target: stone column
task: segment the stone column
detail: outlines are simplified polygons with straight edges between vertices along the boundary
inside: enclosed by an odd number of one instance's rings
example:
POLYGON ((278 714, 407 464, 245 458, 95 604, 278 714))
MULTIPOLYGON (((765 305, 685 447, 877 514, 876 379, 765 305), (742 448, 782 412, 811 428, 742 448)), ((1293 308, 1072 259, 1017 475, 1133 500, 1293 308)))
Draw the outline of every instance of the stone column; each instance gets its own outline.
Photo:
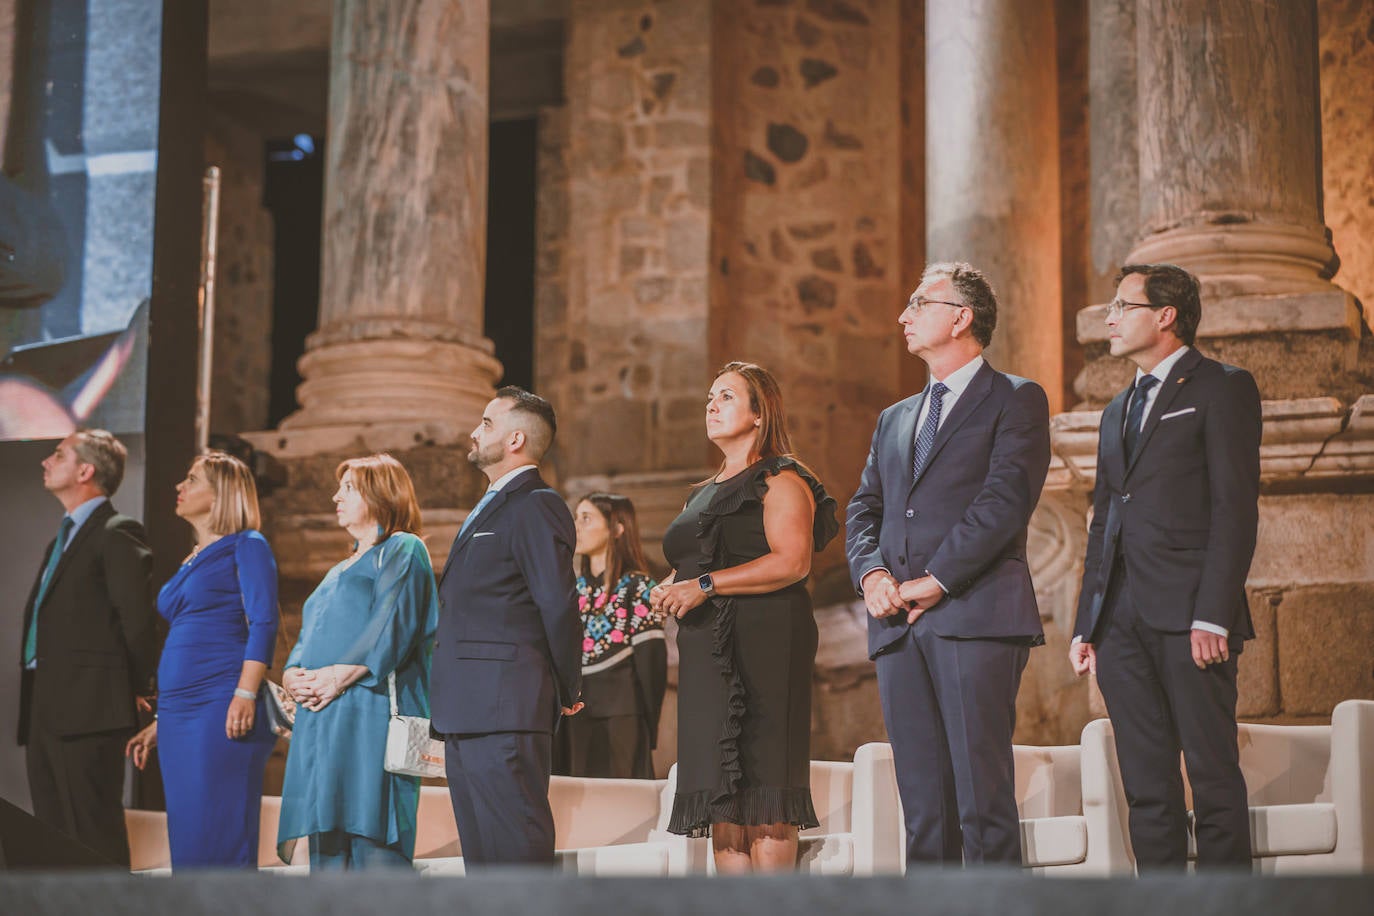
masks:
MULTIPOLYGON (((1130 116, 1107 104, 1094 113, 1094 172, 1096 266, 1117 247, 1119 262, 1174 262, 1196 273, 1203 282, 1203 316, 1197 344, 1205 354, 1252 371, 1265 398, 1258 544, 1246 585, 1257 636, 1240 658, 1238 713, 1248 721, 1326 721, 1340 699, 1374 696, 1368 649, 1374 637, 1374 573, 1367 560, 1374 535, 1374 423, 1374 349, 1354 297, 1330 281, 1339 265, 1322 217, 1322 163, 1368 155, 1364 135, 1338 137, 1325 152, 1321 138, 1315 2, 1308 0, 1281 3, 1093 0, 1096 28, 1110 37, 1094 60, 1094 92, 1130 106, 1130 116), (1138 175, 1138 203, 1132 196, 1131 175, 1138 175), (1125 40, 1133 16, 1135 40, 1125 40)), ((1083 503, 1093 483, 1100 410, 1057 415, 1053 421, 1054 462, 1042 504, 1069 510, 1083 503)), ((1101 406, 1125 386, 1133 367, 1108 355, 1102 304, 1080 311, 1078 332, 1090 359, 1076 386, 1089 404, 1101 406)))
POLYGON ((1089 86, 1091 217, 1089 302, 1104 303, 1114 298, 1115 287, 1111 282, 1122 264, 1122 257, 1135 241, 1140 220, 1139 164, 1137 132, 1136 0, 1089 0, 1089 86))
MULTIPOLYGON (((1339 391, 1354 395, 1348 376, 1357 362, 1361 319, 1353 297, 1328 281, 1339 265, 1322 215, 1320 122, 1315 2, 1268 3, 1161 0, 1139 3, 1136 22, 1139 212, 1137 239, 1123 261, 1178 263, 1204 280, 1204 318, 1199 332, 1211 354, 1252 370, 1266 397, 1310 397, 1339 391)), ((1079 389, 1091 401, 1104 402, 1121 387, 1127 371, 1089 368, 1079 389)), ((1107 339, 1100 308, 1080 313, 1080 340, 1102 344, 1107 339)))
POLYGON ((1061 266, 1055 8, 1054 0, 929 0, 926 14, 927 260, 966 260, 987 273, 999 295, 1000 311, 989 358, 999 368, 1038 380, 1048 393, 1052 410, 1060 409, 1062 398, 1061 266))
POLYGON ((361 441, 369 450, 465 440, 502 371, 482 333, 485 250, 489 8, 487 0, 335 0, 333 17, 320 320, 301 361, 300 410, 283 421, 274 444, 279 455, 316 454, 361 441))

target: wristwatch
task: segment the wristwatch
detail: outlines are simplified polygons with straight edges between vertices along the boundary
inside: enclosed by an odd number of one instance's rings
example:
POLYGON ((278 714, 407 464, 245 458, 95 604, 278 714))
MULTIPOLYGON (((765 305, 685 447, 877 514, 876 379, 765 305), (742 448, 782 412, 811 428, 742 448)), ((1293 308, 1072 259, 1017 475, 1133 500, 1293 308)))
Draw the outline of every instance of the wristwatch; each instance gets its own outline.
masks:
POLYGON ((715 592, 714 582, 710 573, 707 573, 700 576, 697 581, 700 589, 708 598, 714 596, 715 592))

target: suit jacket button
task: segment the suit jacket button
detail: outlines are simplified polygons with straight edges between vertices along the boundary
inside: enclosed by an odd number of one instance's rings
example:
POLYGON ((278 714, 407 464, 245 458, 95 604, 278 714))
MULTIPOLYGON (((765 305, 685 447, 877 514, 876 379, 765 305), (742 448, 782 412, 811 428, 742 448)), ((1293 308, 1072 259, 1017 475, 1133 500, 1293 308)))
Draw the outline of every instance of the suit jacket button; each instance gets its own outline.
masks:
POLYGON ((915 515, 915 510, 908 508, 905 512, 905 518, 913 518, 915 515))
POLYGON ((907 561, 905 556, 898 557, 898 564, 905 565, 907 561))

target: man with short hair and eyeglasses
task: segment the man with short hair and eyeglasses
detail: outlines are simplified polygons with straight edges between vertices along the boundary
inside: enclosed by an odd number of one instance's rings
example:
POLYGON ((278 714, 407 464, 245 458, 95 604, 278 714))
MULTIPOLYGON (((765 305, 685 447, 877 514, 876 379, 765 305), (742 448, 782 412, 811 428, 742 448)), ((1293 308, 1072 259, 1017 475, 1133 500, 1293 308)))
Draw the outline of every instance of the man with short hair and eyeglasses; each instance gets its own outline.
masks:
POLYGON ((1180 267, 1164 265, 1126 265, 1119 274, 1117 296, 1106 311, 1111 353, 1136 365, 1135 379, 1102 412, 1091 526, 1070 661, 1076 674, 1094 673, 1113 724, 1120 768, 1130 811, 1129 828, 1138 870, 1185 869, 1188 851, 1188 823, 1179 757, 1181 749, 1193 792, 1198 867, 1248 868, 1252 864, 1247 792, 1237 755, 1237 655, 1254 634, 1244 589, 1257 535, 1261 414, 1259 391, 1250 372, 1203 357, 1193 346, 1201 314, 1199 280, 1180 267))
POLYGON ((908 864, 1021 864, 1020 822, 1016 804, 1012 746, 1016 695, 1030 649, 1044 639, 1026 556, 1027 526, 1046 477, 1050 455, 1047 394, 1036 382, 997 371, 982 357, 997 322, 997 299, 985 276, 966 263, 930 264, 899 319, 909 352, 927 364, 928 388, 881 413, 861 482, 847 512, 847 553, 852 578, 868 608, 868 651, 876 663, 885 724, 892 745, 906 828, 908 864))

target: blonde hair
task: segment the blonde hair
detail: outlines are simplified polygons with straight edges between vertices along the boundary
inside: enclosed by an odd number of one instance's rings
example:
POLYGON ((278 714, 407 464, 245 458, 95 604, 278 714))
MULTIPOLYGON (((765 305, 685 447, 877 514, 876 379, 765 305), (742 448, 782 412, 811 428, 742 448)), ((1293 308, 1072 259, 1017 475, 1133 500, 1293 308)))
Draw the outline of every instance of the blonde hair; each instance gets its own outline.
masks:
POLYGON ((345 473, 351 471, 354 486, 365 502, 373 519, 382 529, 379 542, 400 530, 420 536, 421 532, 421 514, 412 480, 401 463, 389 454, 381 453, 364 457, 345 460, 336 467, 336 480, 341 480, 345 473))
POLYGON ((239 459, 222 451, 210 450, 197 457, 192 464, 192 468, 199 465, 206 480, 213 490, 214 500, 208 520, 209 530, 215 534, 226 535, 261 527, 261 516, 255 482, 250 469, 239 459))

